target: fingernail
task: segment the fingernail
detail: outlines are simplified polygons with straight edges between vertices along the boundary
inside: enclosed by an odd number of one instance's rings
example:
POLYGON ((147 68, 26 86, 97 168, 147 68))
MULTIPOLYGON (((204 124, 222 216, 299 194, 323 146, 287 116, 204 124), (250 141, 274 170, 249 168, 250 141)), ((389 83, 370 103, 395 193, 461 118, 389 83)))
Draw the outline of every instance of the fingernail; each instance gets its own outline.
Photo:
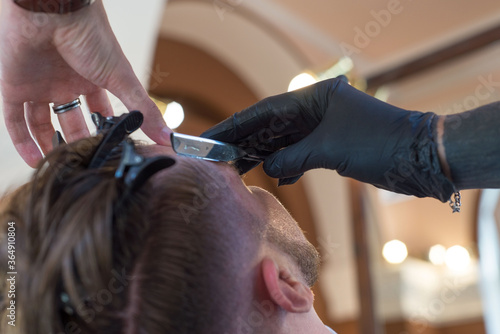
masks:
POLYGON ((296 183, 300 178, 303 174, 300 174, 300 175, 293 177, 284 178, 280 178, 278 182, 278 186, 289 185, 296 183))
POLYGON ((168 145, 171 146, 171 135, 173 131, 169 128, 168 127, 164 127, 161 131, 160 138, 162 142, 160 144, 164 145, 168 145))

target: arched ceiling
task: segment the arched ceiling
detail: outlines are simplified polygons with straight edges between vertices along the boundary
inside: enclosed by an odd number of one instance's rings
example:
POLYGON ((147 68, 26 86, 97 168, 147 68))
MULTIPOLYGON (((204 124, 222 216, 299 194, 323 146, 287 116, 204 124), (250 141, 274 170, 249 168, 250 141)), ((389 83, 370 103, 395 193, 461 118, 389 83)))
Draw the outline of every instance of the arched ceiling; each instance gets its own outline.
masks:
POLYGON ((436 49, 500 24, 500 2, 495 0, 481 0, 477 1, 457 0, 432 1, 392 0, 337 1, 329 0, 315 0, 309 1, 289 0, 169 0, 161 28, 161 35, 189 42, 214 55, 226 63, 255 89, 258 95, 265 96, 285 90, 291 77, 305 68, 319 69, 346 54, 352 57, 360 75, 368 77, 429 53, 436 49))

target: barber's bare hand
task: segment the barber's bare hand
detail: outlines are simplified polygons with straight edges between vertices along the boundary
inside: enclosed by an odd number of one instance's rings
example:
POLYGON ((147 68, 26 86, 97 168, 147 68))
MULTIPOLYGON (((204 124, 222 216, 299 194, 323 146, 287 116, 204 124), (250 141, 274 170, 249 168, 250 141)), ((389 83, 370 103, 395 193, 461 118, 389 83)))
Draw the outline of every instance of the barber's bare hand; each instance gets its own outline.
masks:
MULTIPOLYGON (((51 139, 54 132, 50 119, 49 102, 58 105, 72 101, 80 95, 85 95, 90 111, 109 116, 113 114, 106 92, 108 90, 120 99, 129 110, 140 110, 146 116, 142 130, 155 142, 166 145, 169 141, 169 131, 160 113, 143 88, 122 51, 110 27, 101 0, 73 13, 60 15, 56 14, 32 13, 17 6, 10 0, 3 0, 0 21, 0 85, 3 101, 3 109, 6 126, 17 151, 30 166, 35 166, 42 156, 30 133, 35 138, 44 154, 52 149, 51 139)), ((77 108, 59 115, 59 122, 67 140, 72 141, 89 135, 81 110, 77 108)))

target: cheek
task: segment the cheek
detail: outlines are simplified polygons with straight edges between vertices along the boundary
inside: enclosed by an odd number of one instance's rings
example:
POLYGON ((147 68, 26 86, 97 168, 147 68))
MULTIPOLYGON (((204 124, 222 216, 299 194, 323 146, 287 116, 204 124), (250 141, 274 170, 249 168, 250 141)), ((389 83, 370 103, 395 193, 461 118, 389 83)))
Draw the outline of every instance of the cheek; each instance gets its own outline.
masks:
POLYGON ((306 239, 301 228, 295 220, 289 213, 284 206, 273 197, 267 201, 268 223, 274 230, 283 235, 290 240, 301 241, 305 241, 306 239))

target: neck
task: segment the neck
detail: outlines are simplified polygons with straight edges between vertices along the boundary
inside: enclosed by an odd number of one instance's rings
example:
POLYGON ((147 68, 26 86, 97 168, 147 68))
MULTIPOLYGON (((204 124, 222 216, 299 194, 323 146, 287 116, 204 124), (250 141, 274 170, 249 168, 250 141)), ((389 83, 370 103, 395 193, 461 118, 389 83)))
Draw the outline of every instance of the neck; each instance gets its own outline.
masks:
POLYGON ((297 314, 288 314, 287 317, 288 318, 284 325, 282 329, 279 333, 297 334, 301 333, 322 334, 332 334, 326 327, 321 320, 313 307, 309 312, 305 313, 297 314))

